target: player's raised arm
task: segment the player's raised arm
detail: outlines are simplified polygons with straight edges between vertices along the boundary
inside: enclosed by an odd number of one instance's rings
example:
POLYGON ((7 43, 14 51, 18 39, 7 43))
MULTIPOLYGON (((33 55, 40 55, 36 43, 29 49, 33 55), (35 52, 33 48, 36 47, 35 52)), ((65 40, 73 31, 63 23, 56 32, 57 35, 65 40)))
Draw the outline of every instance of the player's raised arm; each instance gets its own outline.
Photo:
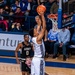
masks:
POLYGON ((42 13, 40 14, 42 21, 41 19, 42 25, 41 24, 42 28, 39 35, 37 37, 37 41, 41 41, 45 33, 46 27, 46 23, 44 15, 44 13, 42 13))
POLYGON ((41 24, 41 19, 39 15, 40 20, 39 18, 38 24, 36 30, 37 28, 38 35, 42 27, 41 24))

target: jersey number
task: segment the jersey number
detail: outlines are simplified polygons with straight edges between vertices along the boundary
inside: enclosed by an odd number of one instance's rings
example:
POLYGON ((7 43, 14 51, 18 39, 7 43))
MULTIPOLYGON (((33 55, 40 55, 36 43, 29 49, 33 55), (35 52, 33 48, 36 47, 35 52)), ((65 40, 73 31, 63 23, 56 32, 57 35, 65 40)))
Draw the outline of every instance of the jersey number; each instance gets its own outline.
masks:
POLYGON ((26 55, 29 55, 29 51, 26 51, 26 55))

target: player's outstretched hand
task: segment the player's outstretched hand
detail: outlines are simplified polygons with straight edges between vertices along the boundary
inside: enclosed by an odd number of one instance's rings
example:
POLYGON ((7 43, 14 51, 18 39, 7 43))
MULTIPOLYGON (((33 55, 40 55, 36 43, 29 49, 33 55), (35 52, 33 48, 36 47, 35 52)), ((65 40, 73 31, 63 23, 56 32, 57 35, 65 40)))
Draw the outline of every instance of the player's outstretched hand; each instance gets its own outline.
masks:
POLYGON ((40 27, 41 23, 41 19, 39 19, 38 24, 40 27))
POLYGON ((40 12, 39 14, 40 16, 44 16, 44 12, 40 12))

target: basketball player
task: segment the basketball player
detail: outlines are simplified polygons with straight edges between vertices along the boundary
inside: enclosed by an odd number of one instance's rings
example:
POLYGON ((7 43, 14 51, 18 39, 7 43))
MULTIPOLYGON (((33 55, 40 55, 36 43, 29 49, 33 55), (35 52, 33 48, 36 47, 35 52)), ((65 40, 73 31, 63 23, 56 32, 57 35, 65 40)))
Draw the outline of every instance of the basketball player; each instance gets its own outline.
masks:
POLYGON ((24 41, 21 43, 19 43, 15 51, 15 53, 16 59, 18 64, 21 63, 21 67, 22 75, 29 75, 30 71, 31 71, 29 66, 31 65, 28 66, 26 63, 28 63, 29 60, 30 62, 30 56, 32 55, 30 55, 32 48, 32 46, 29 41, 29 35, 25 34, 27 35, 24 35, 24 41), (19 61, 18 57, 18 53, 19 49, 21 49, 20 53, 21 61, 19 61))
POLYGON ((41 20, 40 18, 39 23, 37 27, 38 28, 40 29, 41 27, 42 26, 42 28, 40 32, 41 33, 37 33, 37 29, 35 28, 30 31, 31 38, 32 36, 33 38, 32 39, 34 50, 34 56, 32 60, 31 67, 31 75, 45 75, 44 69, 45 67, 45 60, 44 62, 45 50, 43 41, 43 37, 45 33, 46 28, 46 24, 45 20, 44 13, 40 13, 41 20), (41 24, 42 24, 42 25, 41 25, 41 24))

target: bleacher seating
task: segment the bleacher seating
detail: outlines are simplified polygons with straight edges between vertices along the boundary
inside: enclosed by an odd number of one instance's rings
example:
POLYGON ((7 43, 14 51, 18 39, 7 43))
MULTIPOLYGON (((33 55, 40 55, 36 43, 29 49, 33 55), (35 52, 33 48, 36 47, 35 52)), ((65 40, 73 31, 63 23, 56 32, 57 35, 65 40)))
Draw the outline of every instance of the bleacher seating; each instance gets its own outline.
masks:
POLYGON ((30 12, 31 16, 33 15, 36 16, 37 14, 36 9, 38 5, 33 5, 32 8, 32 12, 31 14, 30 12))

